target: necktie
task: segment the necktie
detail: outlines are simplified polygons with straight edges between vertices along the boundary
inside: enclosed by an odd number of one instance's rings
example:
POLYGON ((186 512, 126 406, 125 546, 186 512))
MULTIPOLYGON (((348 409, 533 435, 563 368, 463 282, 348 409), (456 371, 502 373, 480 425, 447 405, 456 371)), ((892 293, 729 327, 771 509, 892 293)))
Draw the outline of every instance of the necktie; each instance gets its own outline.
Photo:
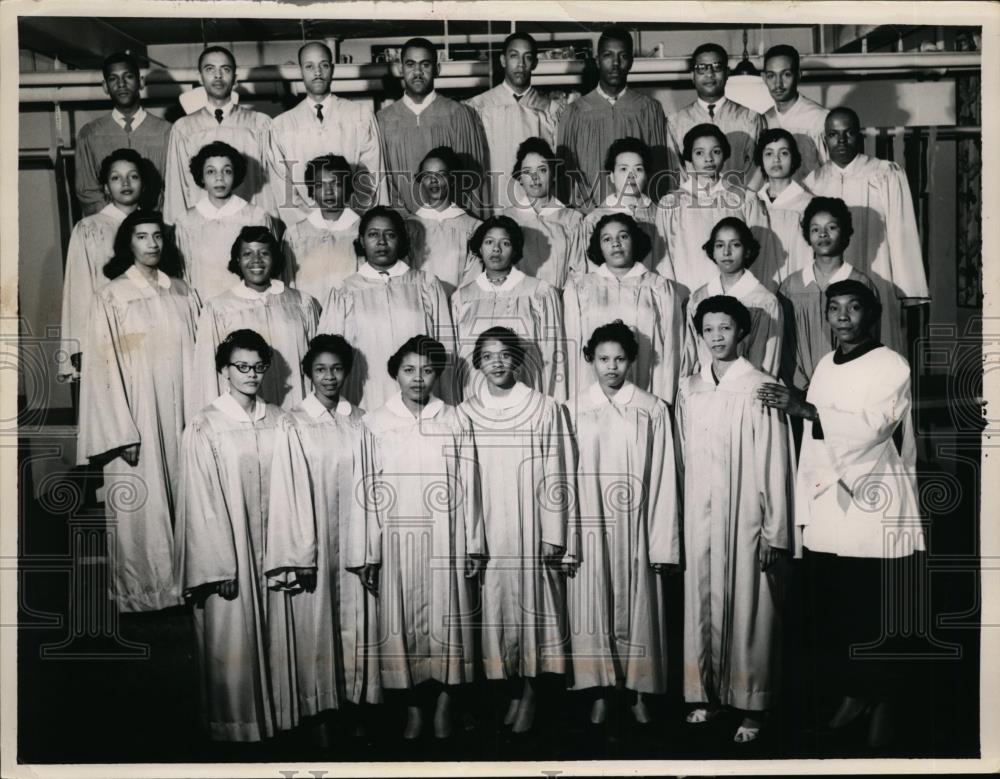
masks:
POLYGON ((324 119, 323 112, 323 108, 322 104, 316 104, 316 113, 318 121, 322 123, 324 119))
POLYGON ((214 113, 216 121, 220 124, 223 122, 224 117, 224 113, 221 108, 217 108, 214 113))
POLYGON ((716 103, 712 103, 707 106, 707 107, 709 115, 711 119, 714 119, 714 114, 716 103))
POLYGON ((124 118, 124 126, 123 128, 126 134, 130 134, 133 129, 133 116, 129 116, 124 118))

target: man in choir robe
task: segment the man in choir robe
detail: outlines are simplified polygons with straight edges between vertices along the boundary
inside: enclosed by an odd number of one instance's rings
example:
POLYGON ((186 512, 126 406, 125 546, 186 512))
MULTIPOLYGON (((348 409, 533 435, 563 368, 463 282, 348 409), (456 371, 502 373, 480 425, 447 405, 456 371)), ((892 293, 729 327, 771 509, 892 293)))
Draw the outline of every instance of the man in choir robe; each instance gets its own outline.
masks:
POLYGON ((292 224, 307 216, 314 205, 305 188, 305 166, 310 160, 329 154, 336 154, 345 158, 352 168, 354 188, 353 207, 361 212, 381 201, 385 194, 379 188, 381 173, 381 152, 377 126, 371 106, 336 97, 331 91, 334 66, 332 51, 324 42, 312 41, 299 48, 298 60, 306 96, 298 105, 275 118, 272 124, 270 154, 270 174, 275 198, 285 224, 292 224))
POLYGON ((199 57, 198 68, 207 101, 205 105, 177 121, 171 130, 166 165, 166 189, 164 201, 164 217, 169 224, 174 224, 178 218, 201 199, 203 193, 195 183, 189 168, 191 159, 201 147, 213 141, 224 141, 243 153, 247 163, 247 174, 235 193, 274 217, 278 216, 272 189, 268 183, 267 165, 271 118, 265 114, 239 105, 234 89, 236 82, 236 62, 231 52, 224 47, 213 46, 205 49, 199 57))
POLYGON ((465 103, 478 114, 483 126, 488 146, 489 161, 487 171, 490 178, 491 204, 498 211, 512 205, 526 205, 527 199, 512 175, 518 147, 528 137, 540 137, 554 147, 556 140, 556 127, 565 105, 539 93, 531 84, 532 74, 537 64, 537 43, 529 33, 515 32, 506 38, 500 60, 504 73, 504 80, 493 89, 473 97, 465 103))
POLYGON ((489 209, 483 171, 487 156, 485 135, 477 115, 471 108, 435 92, 434 83, 439 71, 436 48, 424 38, 412 38, 402 46, 399 64, 404 93, 400 100, 380 110, 376 115, 383 151, 383 162, 391 205, 414 213, 419 206, 414 173, 427 153, 434 147, 448 146, 458 155, 465 169, 457 172, 458 183, 457 202, 474 216, 483 217, 489 209))
POLYGON ((171 130, 170 123, 146 111, 141 105, 140 92, 144 85, 137 62, 129 53, 117 52, 107 57, 102 65, 104 90, 111 98, 112 108, 110 113, 93 120, 82 127, 76 138, 75 189, 84 216, 94 215, 107 204, 103 188, 97 177, 102 161, 115 150, 122 148, 134 149, 153 166, 141 171, 143 182, 143 199, 150 207, 158 207, 162 194, 164 169, 166 164, 168 140, 171 130))
POLYGON ((611 193, 610 183, 603 170, 605 155, 612 142, 623 137, 637 137, 650 147, 652 161, 651 170, 647 171, 650 182, 650 195, 655 201, 672 188, 666 178, 668 136, 666 119, 660 102, 627 87, 627 79, 633 63, 633 41, 629 30, 619 25, 611 25, 602 32, 597 47, 598 85, 594 90, 569 105, 559 121, 557 154, 565 163, 571 189, 563 200, 569 205, 589 212, 611 193))
POLYGON ((673 158, 671 167, 683 173, 684 169, 681 152, 685 134, 696 125, 707 123, 715 124, 725 133, 730 144, 731 154, 724 164, 722 172, 735 171, 742 176, 741 183, 748 184, 756 170, 753 158, 757 140, 765 126, 764 119, 760 114, 725 97, 725 88, 728 78, 728 53, 718 44, 708 43, 696 47, 691 59, 692 78, 697 94, 696 100, 668 118, 673 158))

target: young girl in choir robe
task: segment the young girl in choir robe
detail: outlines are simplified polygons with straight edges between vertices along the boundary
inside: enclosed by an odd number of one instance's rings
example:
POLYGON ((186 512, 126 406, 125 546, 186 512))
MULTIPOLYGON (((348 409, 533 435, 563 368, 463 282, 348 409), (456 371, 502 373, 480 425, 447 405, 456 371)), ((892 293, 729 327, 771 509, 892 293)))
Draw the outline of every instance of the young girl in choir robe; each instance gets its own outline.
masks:
POLYGON ((225 292, 206 301, 199 320, 195 358, 196 389, 201 405, 206 404, 225 390, 225 376, 214 369, 213 355, 227 333, 240 329, 252 329, 262 334, 272 347, 274 353, 271 368, 261 381, 260 394, 263 400, 289 410, 308 393, 308 382, 299 369, 309 341, 316 333, 320 310, 318 302, 305 293, 290 288, 277 278, 283 271, 284 260, 278 241, 265 226, 251 226, 242 228, 231 248, 228 269, 238 280, 225 292))
POLYGON ((120 612, 157 610, 181 603, 173 563, 174 508, 179 484, 181 434, 194 409, 190 392, 198 298, 180 278, 180 267, 158 212, 135 211, 123 220, 115 239, 114 253, 102 271, 109 281, 96 295, 84 350, 89 356, 82 372, 77 463, 103 466, 111 579, 111 596, 120 612))
POLYGON ((650 251, 651 243, 648 236, 628 214, 607 214, 598 221, 590 238, 587 257, 597 270, 570 280, 563 292, 564 318, 567 340, 568 397, 573 398, 591 383, 588 368, 580 357, 582 346, 596 327, 619 318, 634 330, 639 342, 639 353, 630 370, 629 380, 641 389, 673 403, 677 387, 684 334, 683 307, 684 298, 675 283, 646 268, 641 261, 650 251))
POLYGON ((287 264, 286 274, 292 286, 320 301, 325 301, 331 289, 357 270, 359 262, 354 243, 360 216, 348 206, 354 193, 353 178, 350 166, 344 158, 338 155, 327 155, 309 161, 305 167, 305 187, 315 206, 308 212, 308 216, 288 228, 283 240, 287 264))
POLYGON ((629 691, 632 714, 640 724, 651 722, 644 695, 666 693, 667 653, 665 607, 659 574, 679 570, 679 535, 672 427, 667 403, 626 380, 640 347, 631 329, 619 320, 596 328, 583 350, 587 362, 592 364, 596 380, 579 399, 573 421, 579 457, 577 476, 578 511, 573 522, 569 545, 580 565, 567 584, 572 649, 574 689, 598 688, 591 710, 591 723, 600 724, 606 721, 610 690, 629 691))
MULTIPOLYGON (((215 367, 227 380, 227 390, 197 413, 184 432, 182 492, 176 528, 177 572, 185 598, 192 603, 198 656, 202 723, 213 741, 259 741, 298 724, 300 713, 292 668, 286 662, 272 666, 271 658, 293 658, 287 591, 268 588, 265 573, 265 550, 269 529, 269 499, 272 463, 282 419, 281 410, 258 397, 271 362, 272 350, 265 340, 253 330, 236 330, 221 340, 215 355, 215 367)), ((315 569, 304 566, 290 570, 288 575, 302 581, 315 576, 315 569)))
POLYGON ((437 738, 449 737, 452 729, 452 700, 457 686, 474 680, 473 585, 481 571, 485 543, 469 420, 433 394, 449 359, 443 345, 426 335, 414 335, 388 359, 388 372, 399 388, 383 405, 363 418, 375 438, 376 467, 365 485, 368 498, 373 501, 378 522, 371 524, 363 578, 368 583, 378 582, 378 640, 383 688, 406 691, 407 718, 403 735, 407 740, 419 738, 424 724, 423 700, 436 694, 432 727, 437 738))
POLYGON ((695 312, 695 325, 713 356, 700 372, 680 381, 676 417, 684 497, 684 698, 695 706, 686 717, 689 724, 708 723, 728 705, 744 713, 733 740, 740 744, 756 740, 777 697, 781 671, 781 593, 785 573, 783 555, 796 549, 792 520, 793 450, 785 414, 765 407, 757 397, 757 388, 772 379, 738 355, 738 342, 750 332, 750 314, 740 301, 726 295, 703 299, 695 312))
MULTIPOLYGON (((362 412, 339 394, 353 365, 353 350, 340 335, 320 334, 311 341, 302 363, 302 371, 311 381, 313 391, 282 418, 277 435, 271 479, 270 507, 264 567, 270 588, 289 592, 290 629, 295 655, 283 658, 284 644, 272 642, 277 651, 271 665, 292 668, 300 715, 310 717, 337 709, 357 720, 357 704, 381 702, 374 588, 362 579, 368 523, 375 521, 359 487, 374 469, 374 438, 362 421, 362 412)), ((330 717, 321 721, 329 737, 330 717)))
POLYGON ((190 171, 194 181, 203 191, 202 197, 178 219, 174 226, 176 239, 185 270, 185 278, 205 301, 228 290, 236 280, 226 262, 226 258, 233 243, 244 227, 263 224, 277 234, 273 220, 259 207, 245 200, 234 192, 246 176, 247 164, 243 155, 230 145, 220 141, 215 141, 202 147, 190 162, 190 171))
POLYGON ((586 238, 583 227, 583 213, 566 206, 554 195, 556 171, 559 163, 549 144, 541 138, 531 136, 518 146, 513 175, 520 188, 514 188, 513 203, 502 211, 502 215, 509 217, 519 224, 524 235, 524 257, 518 269, 524 273, 546 282, 561 290, 570 276, 586 272, 586 238))
POLYGON ((472 423, 481 486, 485 553, 489 555, 482 578, 482 653, 485 678, 505 682, 510 700, 503 723, 521 734, 533 728, 536 705, 536 681, 541 674, 566 674, 568 643, 563 565, 573 561, 565 553, 568 520, 573 508, 574 458, 566 407, 517 381, 515 376, 525 356, 519 337, 506 327, 493 327, 480 334, 473 353, 473 365, 486 379, 479 392, 460 406, 472 423))
POLYGON ((453 176, 462 166, 455 153, 447 146, 433 148, 422 160, 416 176, 416 202, 420 205, 407 221, 410 243, 410 266, 436 276, 450 296, 459 285, 475 276, 476 265, 468 250, 468 241, 481 221, 456 205, 452 198, 455 191, 453 176))
POLYGON ((687 304, 687 327, 681 375, 686 376, 696 373, 713 358, 707 345, 697 332, 694 325, 694 313, 699 303, 710 296, 726 295, 737 298, 751 313, 751 326, 749 332, 739 343, 738 354, 747 359, 757 370, 778 377, 781 364, 784 322, 782 310, 777 297, 760 283, 748 270, 758 258, 761 247, 747 225, 737 217, 726 217, 716 224, 703 247, 704 252, 716 263, 719 273, 714 279, 693 293, 687 304))
MULTIPOLYGON (((432 275, 410 267, 401 259, 409 254, 409 242, 403 218, 396 210, 377 205, 365 213, 358 225, 357 253, 365 259, 358 271, 333 288, 323 308, 319 331, 341 333, 356 350, 355 368, 348 377, 343 393, 349 401, 369 410, 378 408, 397 392, 397 385, 382 368, 401 342, 415 334, 430 335, 443 343, 452 360, 455 353, 455 339, 446 293, 440 281, 432 275)), ((460 387, 452 387, 452 370, 450 364, 439 387, 442 398, 451 400, 456 390, 460 397, 460 387)))
POLYGON ((481 261, 483 270, 479 275, 459 288, 451 298, 452 314, 458 337, 458 369, 466 394, 476 394, 478 385, 484 380, 481 374, 472 368, 471 357, 479 335, 491 326, 502 325, 516 331, 525 345, 526 357, 518 372, 519 380, 532 388, 563 401, 566 397, 565 375, 561 367, 565 344, 561 301, 557 290, 545 281, 528 276, 515 267, 522 259, 524 247, 523 233, 517 223, 507 216, 490 217, 479 226, 470 241, 470 253, 481 261))
POLYGON ((67 251, 62 294, 62 326, 57 375, 63 380, 79 381, 82 350, 96 294, 105 281, 102 272, 104 265, 112 257, 115 237, 124 219, 139 208, 143 190, 143 160, 135 150, 124 148, 113 152, 102 160, 98 174, 98 180, 108 202, 99 212, 84 217, 74 226, 67 251))

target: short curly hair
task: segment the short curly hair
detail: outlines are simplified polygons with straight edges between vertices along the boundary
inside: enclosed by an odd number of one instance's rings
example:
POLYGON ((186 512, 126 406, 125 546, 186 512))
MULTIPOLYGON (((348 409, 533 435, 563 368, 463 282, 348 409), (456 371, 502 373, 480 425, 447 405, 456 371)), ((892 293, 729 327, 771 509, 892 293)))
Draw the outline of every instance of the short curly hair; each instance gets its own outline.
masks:
POLYGON ((444 346, 437 340, 424 334, 419 334, 410 338, 400 346, 387 362, 388 375, 395 380, 403 360, 408 354, 415 354, 428 360, 437 377, 441 376, 447 365, 447 353, 444 346))
POLYGON ((706 315, 712 313, 723 313, 731 317, 742 334, 739 339, 741 341, 748 335, 752 326, 751 314, 744 304, 734 297, 726 295, 715 295, 704 299, 698 304, 693 318, 696 331, 700 336, 703 331, 703 320, 706 315))
POLYGON ((369 208, 361 217, 358 227, 358 233, 354 243, 355 252, 358 257, 365 258, 363 239, 364 233, 369 225, 375 218, 382 217, 390 219, 397 234, 397 259, 407 258, 411 249, 410 239, 404 218, 398 211, 387 206, 380 206, 369 208))
POLYGON ((709 238, 702 246, 708 258, 714 262, 713 249, 718 232, 724 228, 730 228, 737 232, 744 247, 743 269, 750 268, 759 256, 761 247, 760 243, 754 236, 751 230, 741 218, 731 216, 719 220, 712 229, 709 238))
POLYGON ((601 230, 608 224, 616 222, 626 227, 632 237, 633 251, 633 261, 638 264, 652 251, 652 242, 649 236, 638 225, 631 215, 616 212, 604 215, 597 222, 591 234, 586 252, 588 259, 596 265, 602 265, 605 261, 601 251, 600 238, 601 230))
POLYGON ((763 169, 763 154, 766 146, 779 140, 786 140, 790 150, 792 165, 790 173, 793 174, 801 168, 802 160, 801 154, 794 136, 784 128, 771 128, 764 131, 758 140, 754 153, 753 159, 756 166, 763 169))
POLYGON ((650 147, 641 139, 629 136, 617 139, 608 147, 604 162, 604 171, 613 172, 617 157, 624 153, 634 153, 640 156, 647 173, 651 172, 652 159, 650 147))
POLYGON ((313 159, 306 163, 304 171, 304 182, 308 195, 313 199, 315 195, 315 187, 322 171, 328 171, 340 177, 344 191, 344 203, 349 202, 354 193, 353 174, 351 166, 343 156, 334 154, 328 154, 313 159))
POLYGON ((214 141, 203 146, 199 150, 191 159, 189 169, 195 182, 199 188, 205 189, 204 176, 204 165, 209 158, 216 157, 223 157, 229 159, 234 173, 233 189, 237 188, 244 181, 247 171, 247 164, 244 155, 232 146, 222 141, 214 141))
POLYGON ((282 276, 285 266, 285 257, 280 244, 268 227, 260 225, 244 226, 231 247, 230 259, 227 269, 232 273, 242 278, 239 262, 239 258, 242 251, 242 245, 252 243, 264 243, 268 245, 272 258, 271 278, 278 278, 282 276))
POLYGON ((801 225, 802 234, 805 241, 809 245, 809 226, 812 219, 819 213, 827 213, 836 219, 841 229, 843 244, 842 249, 846 249, 854 232, 852 215, 848 206, 842 199, 829 197, 813 197, 804 210, 801 225))
POLYGON ((239 329, 228 334, 217 347, 215 353, 215 362, 217 373, 228 365, 233 352, 237 349, 243 349, 257 352, 262 362, 270 364, 273 357, 273 349, 260 334, 251 329, 239 329))
POLYGON ((514 360, 514 370, 519 369, 524 362, 525 356, 525 349, 521 339, 512 329, 501 326, 494 326, 482 332, 478 337, 472 353, 472 365, 477 370, 481 369, 482 357, 482 349, 488 341, 494 340, 499 342, 512 353, 514 360))
POLYGON ((594 362, 597 347, 603 343, 612 342, 621 346, 630 362, 634 362, 638 355, 639 344, 631 328, 620 319, 611 322, 600 326, 595 329, 583 348, 583 354, 585 359, 589 364, 594 362))
POLYGON ((483 241, 490 230, 496 228, 505 230, 512 243, 512 255, 511 262, 516 265, 523 257, 524 243, 523 231, 518 223, 508 216, 501 215, 488 218, 478 226, 468 242, 468 248, 470 252, 481 260, 481 249, 483 241))
POLYGON ((723 153, 723 161, 728 160, 732 152, 730 143, 726 135, 715 124, 703 123, 695 126, 686 133, 683 139, 683 145, 682 156, 685 161, 692 162, 692 157, 694 144, 699 138, 709 137, 718 141, 723 153))
POLYGON ((319 355, 329 353, 339 357, 344 367, 345 375, 350 373, 353 367, 354 357, 354 349, 346 339, 341 334, 318 334, 309 341, 307 350, 301 362, 301 367, 304 375, 309 376, 314 362, 319 355))
POLYGON ((524 161, 528 154, 535 153, 547 160, 550 170, 550 181, 554 180, 560 161, 547 141, 537 136, 526 138, 519 146, 516 153, 512 176, 516 178, 520 177, 524 161))

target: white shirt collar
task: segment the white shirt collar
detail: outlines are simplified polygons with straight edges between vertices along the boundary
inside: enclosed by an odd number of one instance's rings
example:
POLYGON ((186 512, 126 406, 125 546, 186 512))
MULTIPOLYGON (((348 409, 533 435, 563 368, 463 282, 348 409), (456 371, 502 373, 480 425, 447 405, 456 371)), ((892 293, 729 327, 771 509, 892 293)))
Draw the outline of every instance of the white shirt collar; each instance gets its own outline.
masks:
POLYGON ((281 280, 275 279, 271 279, 269 288, 263 292, 259 292, 248 287, 241 278, 231 289, 236 296, 249 300, 257 300, 262 301, 266 299, 267 295, 279 295, 285 291, 285 284, 281 280))
POLYGON ((716 115, 721 106, 726 102, 727 98, 723 95, 710 103, 710 102, 704 100, 699 97, 696 101, 707 114, 709 104, 714 105, 714 110, 716 115))
MULTIPOLYGON (((828 283, 832 283, 847 279, 854 267, 848 262, 844 261, 840 268, 831 276, 828 283)), ((816 281, 814 270, 814 262, 810 262, 805 265, 802 270, 802 279, 805 286, 816 281)))
POLYGON ((396 263, 384 272, 388 275, 383 275, 383 272, 376 269, 365 260, 358 269, 358 273, 367 278, 387 282, 389 278, 397 277, 405 274, 411 267, 401 260, 397 260, 396 263))
POLYGON ((254 397, 254 402, 252 413, 248 414, 231 395, 228 390, 211 402, 213 406, 235 420, 243 422, 257 422, 264 418, 266 414, 266 403, 258 397, 254 397))
POLYGON ((433 221, 442 221, 465 215, 466 213, 462 208, 453 203, 445 209, 441 211, 424 206, 419 207, 414 214, 417 218, 433 221))
POLYGON ((723 290, 721 274, 714 276, 707 284, 708 292, 712 295, 727 295, 741 300, 748 294, 757 288, 760 285, 756 278, 750 271, 745 269, 743 274, 733 287, 726 291, 723 290))
MULTIPOLYGON (((753 365, 743 357, 737 357, 735 361, 719 381, 720 386, 738 378, 746 373, 753 372, 755 369, 753 365)), ((708 360, 704 366, 700 369, 700 375, 704 381, 713 386, 715 385, 715 381, 712 370, 712 360, 708 360)))
POLYGON ((652 199, 647 195, 643 193, 637 202, 634 206, 622 202, 620 194, 616 193, 612 193, 607 196, 602 204, 603 207, 622 213, 631 213, 638 208, 648 208, 652 206, 652 199))
MULTIPOLYGON (((385 404, 385 408, 400 417, 412 420, 417 419, 410 410, 406 406, 403 401, 401 392, 397 392, 388 399, 385 404)), ((421 411, 419 419, 430 419, 434 417, 441 411, 445 404, 442 399, 432 396, 421 411)))
POLYGON ((509 393, 503 396, 496 396, 490 393, 487 384, 484 383, 478 396, 481 403, 484 407, 496 410, 512 408, 517 406, 523 403, 531 393, 531 389, 519 381, 514 384, 509 393))
MULTIPOLYGON (((204 87, 200 86, 185 92, 181 92, 178 99, 186 115, 192 114, 205 107, 214 118, 214 107, 209 107, 207 92, 204 87)), ((223 108, 224 113, 233 109, 239 102, 239 93, 234 90, 230 96, 230 104, 223 108)))
MULTIPOLYGON (((152 290, 152 286, 145 275, 134 264, 129 266, 123 274, 138 287, 143 290, 152 290)), ((156 274, 157 285, 163 289, 169 289, 171 285, 169 276, 157 269, 156 274)))
POLYGON ((505 292, 510 290, 517 286, 526 276, 522 271, 512 266, 507 277, 501 285, 493 285, 488 279, 485 271, 481 272, 475 279, 478 286, 483 290, 489 292, 505 292))
POLYGON ((404 93, 402 100, 403 104, 418 116, 432 104, 436 97, 436 90, 432 90, 424 99, 423 102, 419 103, 414 102, 410 96, 404 93))
POLYGON ((316 105, 322 105, 325 119, 330 116, 334 108, 334 97, 332 93, 328 93, 321 101, 315 101, 311 95, 307 95, 303 103, 307 105, 309 111, 315 119, 316 117, 316 105))
MULTIPOLYGON (((330 412, 317 398, 314 393, 311 393, 300 402, 299 407, 303 410, 313 419, 317 419, 330 412)), ((342 397, 332 411, 337 414, 343 416, 350 416, 352 408, 351 403, 342 397)))
POLYGON ((626 381, 615 395, 614 398, 608 398, 598 382, 594 382, 586 394, 591 408, 595 408, 610 404, 611 405, 626 405, 631 402, 634 396, 636 388, 634 384, 626 380, 626 381))
POLYGON ((595 90, 601 98, 613 105, 623 98, 627 91, 627 85, 615 96, 610 96, 598 85, 595 90))
POLYGON ((248 204, 246 200, 234 193, 230 197, 221 207, 214 206, 209 199, 207 194, 203 194, 201 199, 196 202, 195 207, 202 216, 209 220, 219 220, 225 217, 235 215, 248 204))
POLYGON ((229 117, 237 105, 238 99, 235 92, 231 92, 229 101, 225 105, 218 107, 212 105, 206 101, 205 107, 214 120, 216 108, 220 108, 223 112, 224 120, 229 117))
POLYGON ((360 216, 350 208, 345 208, 336 220, 330 221, 323 217, 321 209, 317 208, 310 209, 307 219, 312 225, 321 230, 330 231, 343 231, 349 229, 360 221, 360 216))
POLYGON ((608 268, 606 263, 602 263, 597 267, 596 274, 619 281, 625 279, 641 276, 648 272, 645 266, 640 262, 636 262, 633 266, 624 276, 620 278, 614 275, 608 268))
MULTIPOLYGON (((512 96, 517 95, 514 89, 505 80, 500 83, 512 96)), ((534 87, 530 84, 527 89, 519 96, 522 100, 526 97, 533 91, 534 87)))
POLYGON ((127 215, 112 203, 108 203, 103 207, 99 213, 112 219, 120 224, 124 220, 127 215))
MULTIPOLYGON (((140 126, 148 114, 141 105, 135 112, 132 116, 132 125, 131 130, 134 131, 140 126)), ((124 130, 125 126, 125 116, 115 107, 111 112, 112 119, 118 124, 120 128, 124 130)))

